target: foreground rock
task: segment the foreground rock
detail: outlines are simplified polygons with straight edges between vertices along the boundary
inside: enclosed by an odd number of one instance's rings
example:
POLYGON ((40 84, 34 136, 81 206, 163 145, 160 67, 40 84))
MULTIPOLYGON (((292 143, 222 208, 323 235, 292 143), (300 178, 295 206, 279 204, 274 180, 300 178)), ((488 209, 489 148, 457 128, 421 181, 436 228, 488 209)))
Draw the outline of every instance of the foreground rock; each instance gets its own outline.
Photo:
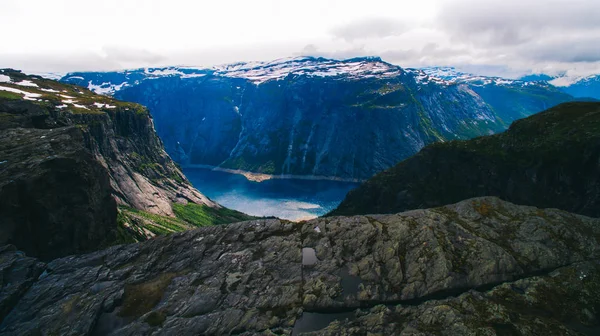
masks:
POLYGON ((428 146, 416 155, 377 175, 349 193, 346 198, 330 215, 351 215, 375 213, 393 213, 413 209, 434 207, 453 203, 467 198, 485 196, 496 196, 512 202, 540 207, 553 207, 594 217, 600 217, 600 103, 566 103, 531 117, 514 122, 506 133, 463 141, 454 141, 428 146))
MULTIPOLYGON (((363 335, 370 331, 385 334, 477 333, 500 334, 504 331, 518 330, 525 335, 534 335, 541 330, 559 330, 574 333, 599 327, 600 294, 598 288, 600 249, 600 220, 570 214, 557 210, 518 206, 493 198, 480 198, 437 209, 411 211, 394 215, 325 218, 297 224, 278 220, 263 220, 203 228, 131 245, 118 246, 87 255, 58 259, 48 264, 43 275, 20 298, 0 326, 0 335, 60 334, 65 335, 152 335, 285 334, 311 332, 334 335, 363 335)), ((0 257, 6 258, 18 252, 5 251, 0 257)))
POLYGON ((576 264, 558 269, 541 276, 535 276, 513 282, 505 283, 483 292, 471 290, 459 296, 441 300, 433 300, 414 305, 380 305, 371 309, 359 310, 335 316, 337 320, 333 321, 332 317, 324 314, 313 314, 310 324, 297 323, 295 330, 298 334, 315 335, 498 335, 598 335, 600 331, 600 320, 598 316, 598 305, 600 301, 600 263, 596 261, 576 264), (323 323, 332 322, 322 329, 315 331, 315 324, 323 323))

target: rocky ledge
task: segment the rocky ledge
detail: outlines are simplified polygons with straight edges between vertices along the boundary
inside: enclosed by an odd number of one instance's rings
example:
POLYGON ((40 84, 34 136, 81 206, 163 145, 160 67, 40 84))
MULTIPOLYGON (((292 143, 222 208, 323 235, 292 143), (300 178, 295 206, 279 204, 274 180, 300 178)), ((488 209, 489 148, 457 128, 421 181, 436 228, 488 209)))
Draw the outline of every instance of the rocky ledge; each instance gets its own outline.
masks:
POLYGON ((146 239, 158 234, 189 229, 201 225, 245 220, 250 217, 224 208, 210 200, 191 185, 179 168, 166 153, 156 133, 148 110, 141 105, 123 102, 95 94, 86 89, 20 73, 9 69, 0 69, 0 214, 0 244, 13 244, 31 256, 49 260, 75 253, 89 252, 112 244, 116 241, 128 242, 146 239), (187 219, 177 220, 180 214, 199 213, 198 220, 188 215, 187 219))
POLYGON ((490 197, 467 200, 445 207, 387 215, 324 218, 301 223, 294 223, 272 219, 208 227, 167 236, 136 244, 116 246, 91 254, 61 258, 44 265, 10 248, 0 251, 2 278, 0 335, 134 335, 301 334, 336 335, 397 334, 416 335, 437 334, 534 335, 551 332, 558 334, 595 334, 600 325, 600 220, 572 214, 559 210, 519 206, 490 197))

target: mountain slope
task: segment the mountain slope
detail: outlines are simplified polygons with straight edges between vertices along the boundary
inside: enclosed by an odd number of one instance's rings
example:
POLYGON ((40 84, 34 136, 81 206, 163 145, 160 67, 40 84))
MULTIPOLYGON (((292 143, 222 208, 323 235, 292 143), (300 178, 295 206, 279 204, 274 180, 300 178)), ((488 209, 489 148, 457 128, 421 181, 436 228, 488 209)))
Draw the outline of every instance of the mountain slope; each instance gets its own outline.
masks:
POLYGON ((442 140, 464 139, 503 131, 512 121, 572 99, 548 84, 513 81, 496 81, 488 83, 456 82, 433 78, 421 70, 400 68, 374 57, 338 61, 324 58, 300 57, 264 63, 241 63, 206 69, 177 68, 145 69, 107 73, 75 73, 65 76, 62 81, 85 86, 97 92, 111 94, 120 99, 137 102, 149 107, 153 114, 157 130, 171 156, 179 163, 207 165, 270 174, 310 175, 354 179, 365 179, 412 155, 429 143, 442 140))
MULTIPOLYGON (((165 152, 161 142, 155 133, 148 111, 140 105, 122 102, 95 94, 82 88, 23 74, 13 70, 0 70, 0 192, 2 220, 0 227, 0 243, 13 243, 31 255, 49 259, 69 254, 92 250, 113 242, 118 234, 128 236, 128 231, 141 240, 154 235, 126 218, 127 212, 117 221, 117 206, 132 208, 155 216, 175 218, 174 204, 218 210, 222 208, 192 187, 176 165, 165 152)), ((187 229, 194 227, 194 223, 185 223, 187 229)))
POLYGON ((600 99, 600 75, 596 75, 581 79, 569 85, 561 87, 561 90, 573 96, 578 97, 588 97, 598 99, 600 99))
POLYGON ((531 117, 517 121, 505 133, 463 141, 455 141, 430 145, 416 155, 377 175, 348 194, 346 198, 330 215, 344 215, 374 213, 391 213, 452 203, 465 198, 480 196, 497 196, 512 202, 543 207, 554 207, 591 216, 600 216, 600 165, 600 103, 566 103, 531 117))

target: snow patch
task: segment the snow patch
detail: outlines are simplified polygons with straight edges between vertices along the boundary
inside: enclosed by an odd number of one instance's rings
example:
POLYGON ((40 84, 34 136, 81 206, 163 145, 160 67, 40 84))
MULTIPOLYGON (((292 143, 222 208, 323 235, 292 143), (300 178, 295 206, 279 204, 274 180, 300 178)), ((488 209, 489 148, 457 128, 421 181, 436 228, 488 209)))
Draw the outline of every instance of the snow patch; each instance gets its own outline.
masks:
POLYGON ((21 86, 30 87, 38 87, 38 85, 29 80, 24 80, 22 81, 14 84, 16 84, 21 86))
POLYGON ((0 83, 9 83, 11 82, 11 78, 9 76, 0 74, 0 83))
POLYGON ((88 83, 88 89, 98 94, 107 95, 113 94, 115 92, 120 90, 124 87, 128 86, 130 85, 126 82, 122 82, 121 84, 116 85, 109 82, 103 82, 102 84, 98 85, 93 84, 91 80, 88 83))
POLYGON ((202 77, 206 76, 206 74, 184 74, 180 77, 183 78, 195 78, 202 77))
POLYGON ((89 111, 89 108, 83 105, 77 104, 74 103, 74 105, 73 103, 74 107, 85 109, 88 109, 89 111))
POLYGON ((38 99, 35 99, 41 97, 41 94, 33 93, 13 88, 0 86, 0 90, 24 95, 24 99, 27 100, 32 100, 34 101, 38 99))
POLYGON ((42 91, 53 93, 57 93, 60 92, 60 91, 52 89, 41 88, 42 91))

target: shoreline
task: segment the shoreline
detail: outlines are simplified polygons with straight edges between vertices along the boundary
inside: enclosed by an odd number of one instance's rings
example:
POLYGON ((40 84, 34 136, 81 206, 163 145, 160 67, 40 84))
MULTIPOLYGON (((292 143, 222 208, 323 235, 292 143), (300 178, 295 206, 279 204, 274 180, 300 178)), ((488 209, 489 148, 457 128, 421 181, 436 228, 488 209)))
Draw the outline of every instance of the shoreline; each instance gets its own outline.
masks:
POLYGON ((205 169, 209 169, 215 171, 219 171, 243 176, 250 181, 259 183, 265 181, 273 179, 286 179, 309 180, 323 180, 344 182, 361 183, 367 180, 356 179, 325 176, 303 175, 296 175, 288 174, 276 175, 259 173, 249 172, 244 170, 223 168, 215 166, 199 164, 188 164, 186 165, 180 164, 182 169, 190 168, 205 169))

